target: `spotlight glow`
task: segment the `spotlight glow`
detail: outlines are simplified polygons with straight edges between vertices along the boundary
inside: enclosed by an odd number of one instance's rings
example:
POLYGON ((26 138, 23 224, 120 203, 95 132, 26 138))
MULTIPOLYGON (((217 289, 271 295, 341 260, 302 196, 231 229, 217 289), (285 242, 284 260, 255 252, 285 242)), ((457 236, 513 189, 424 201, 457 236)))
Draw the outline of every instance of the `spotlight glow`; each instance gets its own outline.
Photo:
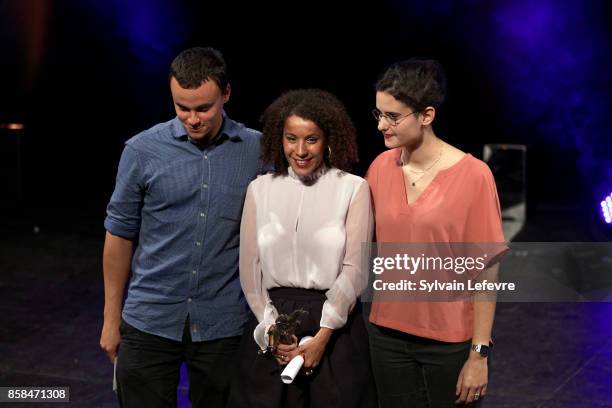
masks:
POLYGON ((608 195, 600 202, 600 203, 602 214, 604 220, 607 224, 611 224, 612 222, 612 193, 608 195))

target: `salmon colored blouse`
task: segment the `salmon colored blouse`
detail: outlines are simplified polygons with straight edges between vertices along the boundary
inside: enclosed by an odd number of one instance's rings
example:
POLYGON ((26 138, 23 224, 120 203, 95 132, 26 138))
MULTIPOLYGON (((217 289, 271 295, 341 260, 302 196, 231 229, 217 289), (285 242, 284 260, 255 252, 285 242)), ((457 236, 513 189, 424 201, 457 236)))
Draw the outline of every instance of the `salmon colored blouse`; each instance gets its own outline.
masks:
MULTIPOLYGON (((376 241, 380 243, 444 243, 448 242, 501 243, 505 241, 502 228, 500 208, 493 175, 487 165, 469 154, 447 169, 441 169, 415 202, 407 203, 403 174, 401 166, 401 148, 386 151, 379 155, 371 165, 366 176, 371 189, 376 225, 376 241)), ((370 318, 372 323, 422 337, 449 342, 461 342, 471 338, 473 331, 473 303, 468 301, 437 302, 421 302, 380 301, 381 296, 375 292, 370 318)))

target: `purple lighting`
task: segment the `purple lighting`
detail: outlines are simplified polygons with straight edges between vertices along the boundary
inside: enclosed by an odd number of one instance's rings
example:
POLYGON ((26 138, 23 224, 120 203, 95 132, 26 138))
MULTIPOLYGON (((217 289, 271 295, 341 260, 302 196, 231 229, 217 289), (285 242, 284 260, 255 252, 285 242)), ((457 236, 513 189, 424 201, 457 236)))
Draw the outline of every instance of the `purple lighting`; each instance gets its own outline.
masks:
POLYGON ((602 214, 604 219, 607 224, 611 224, 612 222, 612 192, 611 194, 607 196, 601 201, 600 206, 601 204, 602 214))

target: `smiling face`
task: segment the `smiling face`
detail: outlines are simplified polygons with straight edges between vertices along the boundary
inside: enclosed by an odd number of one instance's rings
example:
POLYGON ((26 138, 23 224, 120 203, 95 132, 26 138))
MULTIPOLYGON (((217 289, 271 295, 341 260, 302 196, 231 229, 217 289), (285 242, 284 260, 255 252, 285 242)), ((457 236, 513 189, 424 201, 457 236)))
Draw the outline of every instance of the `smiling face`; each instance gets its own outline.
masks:
POLYGON ((385 146, 390 149, 419 143, 423 136, 423 119, 422 115, 418 113, 414 113, 414 110, 388 93, 384 92, 376 92, 376 107, 382 114, 378 122, 378 129, 383 134, 384 138, 385 146), (397 119, 397 123, 395 127, 387 117, 397 119))
POLYGON ((212 138, 218 133, 222 125, 223 119, 222 109, 224 104, 229 100, 230 90, 229 84, 223 92, 214 81, 210 80, 203 82, 198 88, 192 89, 182 88, 176 79, 173 77, 170 82, 171 92, 177 116, 182 123, 187 133, 191 139, 197 142, 203 142, 212 138))
POLYGON ((326 145, 326 139, 324 134, 317 124, 309 120, 304 119, 296 115, 292 115, 287 118, 284 125, 283 134, 283 146, 284 154, 290 166, 296 175, 303 177, 310 175, 323 164, 326 145))

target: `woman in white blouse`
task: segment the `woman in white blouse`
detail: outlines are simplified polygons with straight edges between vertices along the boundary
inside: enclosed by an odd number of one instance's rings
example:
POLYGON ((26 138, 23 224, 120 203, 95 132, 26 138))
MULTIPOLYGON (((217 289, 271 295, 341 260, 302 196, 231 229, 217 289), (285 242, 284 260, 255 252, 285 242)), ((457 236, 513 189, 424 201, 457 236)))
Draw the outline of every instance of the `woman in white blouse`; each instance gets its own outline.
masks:
POLYGON ((320 90, 309 89, 286 92, 269 106, 263 116, 262 156, 264 161, 275 166, 275 172, 258 178, 249 185, 243 211, 240 240, 240 277, 243 290, 254 315, 243 338, 239 367, 230 401, 230 407, 372 407, 376 405, 375 390, 370 368, 367 336, 358 298, 367 285, 367 270, 362 268, 361 255, 362 243, 371 240, 372 218, 369 188, 366 180, 346 172, 357 159, 354 127, 342 103, 330 93, 320 90), (298 339, 309 334, 313 339, 302 345, 274 345, 274 358, 265 358, 259 351, 271 347, 268 333, 279 314, 288 314, 300 308, 308 312, 295 333, 298 339), (284 385, 279 377, 283 366, 299 353, 304 357, 303 375, 298 375, 292 384, 284 385))

